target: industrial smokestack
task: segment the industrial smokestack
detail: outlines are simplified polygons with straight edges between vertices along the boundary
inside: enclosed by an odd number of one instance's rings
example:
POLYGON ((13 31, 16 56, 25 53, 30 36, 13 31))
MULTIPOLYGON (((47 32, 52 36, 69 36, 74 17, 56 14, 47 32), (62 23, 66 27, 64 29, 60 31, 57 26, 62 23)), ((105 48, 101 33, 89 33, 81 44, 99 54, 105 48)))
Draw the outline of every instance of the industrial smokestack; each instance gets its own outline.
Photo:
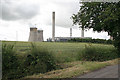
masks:
POLYGON ((70 28, 70 37, 72 37, 72 28, 70 28))
POLYGON ((52 15, 52 41, 55 41, 55 12, 53 12, 52 15))
POLYGON ((82 28, 81 35, 82 38, 84 38, 84 28, 82 28))

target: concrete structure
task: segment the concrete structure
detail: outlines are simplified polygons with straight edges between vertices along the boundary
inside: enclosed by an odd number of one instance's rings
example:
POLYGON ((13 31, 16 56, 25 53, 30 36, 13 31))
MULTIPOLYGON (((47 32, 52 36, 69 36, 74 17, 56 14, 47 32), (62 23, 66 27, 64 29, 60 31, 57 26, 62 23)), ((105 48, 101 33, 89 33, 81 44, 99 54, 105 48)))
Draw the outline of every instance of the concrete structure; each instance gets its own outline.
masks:
POLYGON ((72 28, 70 28, 70 37, 55 37, 55 12, 53 12, 52 21, 53 19, 52 28, 52 38, 48 38, 47 41, 50 42, 54 41, 57 42, 67 42, 68 40, 75 39, 90 39, 88 38, 92 39, 92 37, 84 37, 84 28, 82 28, 81 33, 81 37, 72 37, 72 28))
POLYGON ((37 37, 38 40, 36 41, 43 41, 43 30, 38 30, 37 37))
POLYGON ((81 33, 81 37, 84 38, 84 28, 82 28, 81 33))
POLYGON ((48 38, 47 40, 48 42, 57 41, 65 42, 71 39, 72 39, 76 38, 74 39, 79 38, 86 38, 84 39, 88 38, 92 38, 90 37, 84 37, 84 28, 82 28, 81 33, 81 37, 72 37, 72 28, 70 28, 70 37, 55 37, 55 12, 52 12, 52 38, 48 38))
POLYGON ((35 27, 31 27, 30 30, 29 40, 27 41, 36 42, 37 41, 42 42, 43 40, 43 30, 37 30, 37 28, 35 27))
MULTIPOLYGON (((55 41, 58 42, 67 42, 68 40, 75 39, 92 39, 92 37, 82 37, 84 38, 80 37, 55 37, 55 41)), ((50 42, 53 40, 50 38, 48 38, 47 41, 50 42)))
POLYGON ((52 15, 52 41, 55 41, 55 12, 53 12, 52 15))

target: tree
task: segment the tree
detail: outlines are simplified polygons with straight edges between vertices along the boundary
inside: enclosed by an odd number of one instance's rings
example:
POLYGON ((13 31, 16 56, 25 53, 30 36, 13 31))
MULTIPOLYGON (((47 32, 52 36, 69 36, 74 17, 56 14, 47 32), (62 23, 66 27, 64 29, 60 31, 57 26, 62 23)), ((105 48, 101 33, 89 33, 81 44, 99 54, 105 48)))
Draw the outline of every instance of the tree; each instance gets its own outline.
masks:
POLYGON ((74 25, 78 24, 81 28, 86 28, 88 29, 93 28, 93 30, 99 32, 104 31, 108 32, 108 35, 112 36, 114 41, 114 45, 118 50, 119 54, 120 52, 120 1, 115 3, 101 2, 81 2, 79 3, 83 5, 79 7, 81 8, 80 9, 77 14, 73 14, 72 18, 73 22, 74 25))

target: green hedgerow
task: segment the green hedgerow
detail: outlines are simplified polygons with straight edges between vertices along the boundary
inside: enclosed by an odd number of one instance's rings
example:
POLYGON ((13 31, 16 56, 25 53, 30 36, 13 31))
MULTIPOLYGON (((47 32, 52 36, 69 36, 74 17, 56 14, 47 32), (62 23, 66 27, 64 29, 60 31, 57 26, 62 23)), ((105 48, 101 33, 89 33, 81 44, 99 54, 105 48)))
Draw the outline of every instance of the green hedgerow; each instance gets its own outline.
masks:
POLYGON ((27 68, 25 69, 28 74, 26 75, 29 75, 37 73, 44 73, 50 71, 54 69, 56 69, 56 64, 55 59, 52 54, 49 53, 47 49, 40 47, 38 47, 33 44, 32 43, 32 47, 29 53, 25 59, 24 64, 24 68, 27 68))
POLYGON ((78 52, 78 58, 79 60, 92 61, 104 61, 113 59, 118 58, 117 51, 115 48, 108 48, 110 47, 107 48, 103 47, 105 48, 101 47, 97 46, 99 47, 92 46, 94 45, 88 44, 90 45, 85 45, 85 47, 83 51, 82 52, 78 52))
POLYGON ((14 45, 8 45, 4 44, 3 46, 2 44, 2 77, 4 80, 8 79, 12 79, 17 78, 21 75, 19 74, 17 73, 19 72, 17 72, 19 68, 19 62, 17 57, 15 53, 16 53, 14 50, 14 45))

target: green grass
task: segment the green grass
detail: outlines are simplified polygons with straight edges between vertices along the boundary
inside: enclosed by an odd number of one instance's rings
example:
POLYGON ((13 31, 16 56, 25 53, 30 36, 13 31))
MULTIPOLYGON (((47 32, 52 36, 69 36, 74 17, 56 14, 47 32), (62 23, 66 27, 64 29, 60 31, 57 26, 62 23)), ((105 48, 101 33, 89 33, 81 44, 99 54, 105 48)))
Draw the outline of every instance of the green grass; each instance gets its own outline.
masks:
POLYGON ((88 44, 90 45, 86 45, 85 48, 82 53, 78 53, 78 59, 80 60, 93 61, 105 61, 113 59, 118 58, 117 49, 113 48, 110 48, 106 47, 108 48, 97 46, 98 47, 91 45, 93 44, 88 44))
MULTIPOLYGON (((55 56, 59 64, 61 62, 66 62, 77 61, 78 52, 81 53, 82 53, 85 48, 85 44, 86 45, 91 43, 76 43, 64 42, 66 43, 62 42, 35 42, 36 46, 44 47, 45 48, 51 53, 55 56)), ((4 41, 3 44, 15 44, 15 46, 17 49, 17 54, 21 56, 22 56, 26 55, 28 50, 30 50, 31 42, 10 42, 10 41, 8 42, 4 41)), ((98 44, 91 44, 94 46, 97 48, 97 47, 99 48, 103 48, 105 50, 110 50, 114 48, 114 46, 112 45, 98 44)))
POLYGON ((106 66, 118 64, 118 59, 116 59, 112 60, 103 62, 98 62, 86 61, 83 63, 80 61, 70 62, 61 64, 63 68, 63 69, 51 71, 44 74, 33 74, 35 75, 24 77, 27 78, 32 78, 30 79, 35 78, 70 78, 80 76, 80 75, 88 73, 92 71, 97 70, 106 66))
MULTIPOLYGON (((49 53, 53 55, 55 61, 57 61, 54 63, 57 63, 57 68, 52 71, 52 72, 45 73, 45 74, 41 74, 36 76, 36 74, 34 77, 40 76, 42 75, 42 77, 51 78, 51 77, 54 78, 60 78, 71 77, 79 75, 87 72, 92 71, 96 69, 101 68, 107 65, 108 65, 109 61, 108 63, 96 62, 92 61, 94 62, 86 61, 88 62, 81 61, 83 62, 79 61, 81 59, 78 59, 78 54, 82 54, 84 51, 85 49, 85 54, 87 51, 87 54, 91 53, 91 49, 93 53, 94 52, 94 48, 90 48, 90 52, 89 50, 85 48, 85 45, 90 45, 94 46, 97 50, 99 52, 102 54, 101 52, 104 52, 105 54, 114 49, 115 49, 113 45, 99 44, 83 43, 78 43, 64 42, 66 43, 62 42, 36 42, 33 44, 35 44, 38 49, 38 50, 49 53), (62 64, 63 63, 65 64, 62 64), (55 73, 54 71, 55 70, 55 73), (54 74, 51 74, 52 73, 54 74), (52 75, 49 75, 50 74, 52 75)), ((14 45, 15 49, 15 55, 17 54, 18 61, 19 60, 22 64, 22 60, 24 63, 24 59, 26 59, 27 55, 33 54, 31 52, 31 46, 32 48, 31 42, 17 42, 5 41, 1 42, 4 44, 9 44, 14 45)), ((36 53, 38 54, 39 53, 35 51, 35 53, 36 53)), ((31 73, 34 74, 35 74, 35 72, 31 73)), ((39 56, 42 57, 43 59, 43 56, 39 56)), ((110 53, 107 55, 108 56, 110 53)), ((35 59, 37 58, 36 56, 35 59)), ((97 54, 99 54, 98 52, 97 54)), ((37 60, 39 60, 38 58, 37 60)), ((39 68, 38 66, 37 68, 39 68)), ((34 63, 34 60, 33 61, 34 63)))

